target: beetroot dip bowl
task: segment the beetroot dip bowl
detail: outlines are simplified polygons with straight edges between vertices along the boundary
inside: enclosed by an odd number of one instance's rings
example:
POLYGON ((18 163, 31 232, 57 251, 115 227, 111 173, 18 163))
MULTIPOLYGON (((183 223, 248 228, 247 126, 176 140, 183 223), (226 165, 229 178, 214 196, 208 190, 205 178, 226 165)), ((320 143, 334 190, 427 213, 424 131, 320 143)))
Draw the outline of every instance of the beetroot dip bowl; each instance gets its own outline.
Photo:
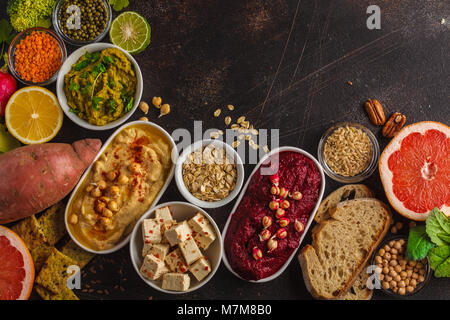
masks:
POLYGON ((305 232, 311 221, 310 217, 316 211, 317 205, 323 193, 323 174, 312 158, 299 152, 289 151, 282 151, 273 154, 259 166, 251 177, 246 190, 230 219, 226 232, 224 242, 225 255, 229 265, 238 276, 249 281, 257 281, 272 276, 284 266, 298 248, 305 232), (279 156, 279 162, 278 172, 272 175, 261 175, 262 169, 269 167, 274 156, 279 156))

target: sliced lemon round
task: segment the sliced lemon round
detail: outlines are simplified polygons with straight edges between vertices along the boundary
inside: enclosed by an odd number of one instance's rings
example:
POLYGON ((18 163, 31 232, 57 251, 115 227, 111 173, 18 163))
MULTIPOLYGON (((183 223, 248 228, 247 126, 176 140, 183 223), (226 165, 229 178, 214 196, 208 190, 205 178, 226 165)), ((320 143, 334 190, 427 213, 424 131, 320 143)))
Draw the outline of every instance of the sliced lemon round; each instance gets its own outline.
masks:
POLYGON ((25 144, 36 144, 48 142, 56 135, 62 126, 63 118, 63 113, 56 97, 52 92, 44 88, 36 86, 29 86, 21 89, 15 92, 8 101, 5 112, 5 122, 10 133, 17 139, 25 144))

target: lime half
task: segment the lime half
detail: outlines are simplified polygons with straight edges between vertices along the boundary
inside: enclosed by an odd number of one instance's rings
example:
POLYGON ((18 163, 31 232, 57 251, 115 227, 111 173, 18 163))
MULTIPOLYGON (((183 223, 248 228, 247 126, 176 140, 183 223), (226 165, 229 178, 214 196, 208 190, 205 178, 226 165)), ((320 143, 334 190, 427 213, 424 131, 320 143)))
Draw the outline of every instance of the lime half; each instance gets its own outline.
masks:
POLYGON ((112 23, 109 33, 111 42, 123 49, 131 54, 136 54, 141 52, 150 44, 151 32, 151 27, 145 18, 137 13, 132 11, 127 11, 116 17, 112 23))

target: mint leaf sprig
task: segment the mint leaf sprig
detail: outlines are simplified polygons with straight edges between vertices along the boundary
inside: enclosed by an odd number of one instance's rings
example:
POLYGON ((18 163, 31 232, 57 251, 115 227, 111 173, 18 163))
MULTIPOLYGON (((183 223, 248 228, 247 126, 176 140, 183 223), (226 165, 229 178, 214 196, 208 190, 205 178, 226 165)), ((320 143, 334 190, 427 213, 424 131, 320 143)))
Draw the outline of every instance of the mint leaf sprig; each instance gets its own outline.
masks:
POLYGON ((409 260, 419 260, 428 256, 430 261, 430 266, 435 272, 435 277, 450 277, 450 218, 443 213, 438 208, 434 208, 430 213, 426 221, 426 225, 418 226, 411 229, 408 240, 407 255, 409 260))

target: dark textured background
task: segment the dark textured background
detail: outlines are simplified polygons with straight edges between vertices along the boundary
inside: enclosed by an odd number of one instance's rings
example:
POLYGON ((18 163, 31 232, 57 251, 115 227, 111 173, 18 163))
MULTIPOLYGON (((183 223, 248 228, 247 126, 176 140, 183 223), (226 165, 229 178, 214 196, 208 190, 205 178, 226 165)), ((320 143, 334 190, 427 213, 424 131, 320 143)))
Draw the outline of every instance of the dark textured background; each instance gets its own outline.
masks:
MULTIPOLYGON (((144 52, 135 56, 142 70, 145 83, 143 100, 150 102, 153 96, 160 96, 172 106, 172 113, 158 120, 156 109, 152 108, 148 118, 171 132, 178 127, 193 131, 193 120, 202 120, 204 129, 213 127, 224 129, 223 116, 218 119, 213 118, 212 114, 216 108, 231 104, 235 105, 234 118, 243 114, 258 128, 280 128, 280 145, 296 146, 316 155, 318 142, 323 132, 335 122, 351 120, 367 126, 379 137, 381 149, 388 142, 380 136, 380 129, 370 124, 363 108, 363 103, 369 96, 378 99, 383 105, 387 114, 397 111, 406 114, 408 124, 427 119, 450 123, 449 91, 450 87, 450 2, 446 0, 435 1, 413 0, 395 1, 341 0, 337 1, 317 0, 243 0, 239 1, 207 0, 131 0, 131 5, 125 10, 134 10, 145 16, 152 26, 152 43, 144 52), (381 30, 367 30, 366 25, 366 8, 373 3, 379 5, 382 11, 381 30), (441 24, 441 18, 446 18, 446 24, 441 24)), ((295 259, 278 279, 264 284, 251 284, 237 279, 222 264, 213 279, 199 290, 189 294, 173 296, 160 293, 145 285, 131 266, 128 247, 108 256, 98 256, 84 269, 83 288, 88 283, 93 292, 75 292, 82 299, 311 299, 304 285, 299 265, 295 259)), ((62 129, 53 141, 70 143, 80 138, 99 137, 104 141, 114 131, 96 132, 82 129, 65 117, 62 129)), ((427 287, 412 298, 425 299, 450 299, 450 279, 432 279, 427 287)), ((234 203, 209 211, 222 229, 234 203)), ((386 201, 377 171, 365 183, 376 191, 377 197, 386 201)), ((173 180, 160 202, 183 200, 173 180)), ((326 195, 340 185, 327 177, 326 195)), ((380 292, 375 292, 374 299, 390 298, 380 292)), ((137 119, 144 115, 138 109, 131 119, 137 119)), ((254 166, 246 166, 247 176, 254 166)))

